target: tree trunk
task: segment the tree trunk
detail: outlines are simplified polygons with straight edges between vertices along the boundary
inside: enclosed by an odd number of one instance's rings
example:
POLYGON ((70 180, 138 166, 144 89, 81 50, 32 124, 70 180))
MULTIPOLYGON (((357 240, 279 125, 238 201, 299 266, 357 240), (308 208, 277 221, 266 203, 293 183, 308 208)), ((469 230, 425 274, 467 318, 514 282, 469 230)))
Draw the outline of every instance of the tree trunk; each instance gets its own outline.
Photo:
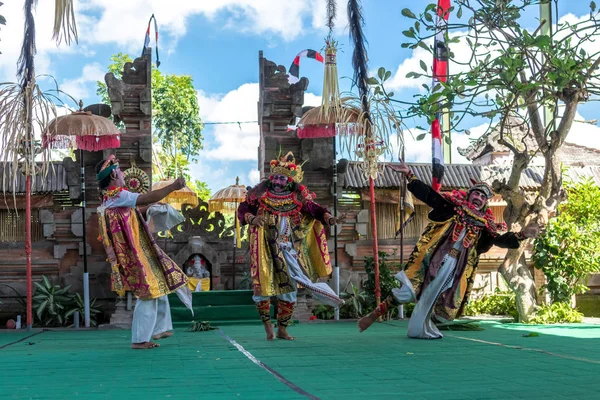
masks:
POLYGON ((537 293, 534 279, 526 263, 524 255, 524 243, 519 249, 509 250, 504 260, 499 269, 499 271, 507 282, 511 290, 515 293, 520 322, 528 322, 529 318, 534 314, 537 302, 537 293))
MULTIPOLYGON (((515 293, 519 317, 519 321, 526 322, 535 313, 537 302, 537 293, 533 276, 526 263, 524 253, 529 240, 521 243, 520 248, 508 250, 499 270, 511 290, 515 293)), ((500 194, 507 203, 504 213, 504 219, 510 230, 518 232, 530 221, 536 219, 538 215, 534 210, 532 197, 519 189, 519 183, 522 172, 526 169, 529 163, 529 156, 525 153, 515 153, 510 177, 504 185, 496 180, 494 189, 500 194)))

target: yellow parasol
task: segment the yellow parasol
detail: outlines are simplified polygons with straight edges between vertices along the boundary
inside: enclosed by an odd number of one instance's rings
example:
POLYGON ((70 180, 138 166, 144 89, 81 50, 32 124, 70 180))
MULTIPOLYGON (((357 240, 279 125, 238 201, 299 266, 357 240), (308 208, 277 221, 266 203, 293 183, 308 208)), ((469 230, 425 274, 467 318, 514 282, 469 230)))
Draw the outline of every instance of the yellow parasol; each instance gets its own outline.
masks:
MULTIPOLYGON (((172 192, 166 197, 162 201, 172 206, 179 211, 181 211, 183 205, 188 204, 196 208, 199 204, 198 196, 195 192, 186 186, 186 187, 172 192)), ((174 183, 174 180, 170 179, 164 179, 159 181, 152 184, 152 190, 158 190, 174 183)))

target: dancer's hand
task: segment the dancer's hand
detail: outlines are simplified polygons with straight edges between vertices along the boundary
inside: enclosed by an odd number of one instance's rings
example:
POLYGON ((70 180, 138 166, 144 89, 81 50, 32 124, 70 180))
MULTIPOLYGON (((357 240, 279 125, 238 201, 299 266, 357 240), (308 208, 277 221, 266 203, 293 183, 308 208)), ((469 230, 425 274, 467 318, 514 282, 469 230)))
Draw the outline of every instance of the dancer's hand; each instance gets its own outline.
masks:
POLYGON ((401 160, 400 161, 400 165, 393 165, 389 164, 389 167, 393 170, 402 174, 407 175, 410 173, 410 170, 408 166, 401 160))
POLYGON ((265 223, 266 221, 264 216, 259 215, 252 218, 250 224, 258 227, 262 227, 265 223))
POLYGON ((173 191, 182 189, 183 188, 186 186, 186 182, 184 178, 183 177, 179 177, 179 178, 175 180, 171 186, 172 186, 173 191))
POLYGON ((337 218, 332 216, 331 214, 326 214, 324 220, 325 218, 326 225, 331 226, 337 225, 338 223, 346 217, 346 214, 343 214, 337 218))

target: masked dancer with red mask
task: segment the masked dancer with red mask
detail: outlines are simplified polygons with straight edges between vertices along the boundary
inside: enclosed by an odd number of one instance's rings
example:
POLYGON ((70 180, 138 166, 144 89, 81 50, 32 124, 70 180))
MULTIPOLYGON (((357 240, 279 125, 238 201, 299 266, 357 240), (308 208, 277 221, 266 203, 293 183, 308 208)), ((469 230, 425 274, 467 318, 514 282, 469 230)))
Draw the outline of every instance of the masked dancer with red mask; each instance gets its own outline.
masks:
POLYGON ((267 340, 273 340, 275 336, 270 319, 270 297, 278 297, 277 320, 278 328, 276 337, 281 339, 294 340, 287 332, 287 327, 292 315, 296 301, 298 284, 303 287, 322 303, 336 307, 344 303, 325 282, 315 282, 320 278, 326 277, 332 272, 324 226, 335 225, 337 221, 326 209, 313 201, 314 195, 304 186, 299 184, 303 178, 302 166, 296 164, 293 154, 289 153, 270 162, 270 178, 248 190, 246 201, 242 202, 238 209, 238 218, 242 224, 249 224, 251 271, 254 290, 253 298, 265 328, 267 340))
POLYGON ((465 307, 473 284, 480 255, 491 249, 494 245, 503 248, 515 249, 519 247, 522 240, 536 236, 539 232, 538 224, 531 224, 518 233, 511 232, 500 234, 507 226, 503 223, 496 223, 492 212, 488 207, 488 201, 494 196, 491 188, 486 183, 475 183, 467 192, 455 191, 450 194, 440 194, 416 178, 406 164, 401 163, 399 167, 392 169, 405 175, 408 180, 408 190, 417 198, 431 208, 428 216, 430 221, 409 258, 405 271, 401 271, 395 276, 402 286, 392 290, 392 294, 372 312, 359 320, 358 325, 361 332, 369 328, 379 317, 400 304, 416 302, 408 327, 408 338, 435 339, 444 337, 435 324, 451 321, 461 314, 465 307))

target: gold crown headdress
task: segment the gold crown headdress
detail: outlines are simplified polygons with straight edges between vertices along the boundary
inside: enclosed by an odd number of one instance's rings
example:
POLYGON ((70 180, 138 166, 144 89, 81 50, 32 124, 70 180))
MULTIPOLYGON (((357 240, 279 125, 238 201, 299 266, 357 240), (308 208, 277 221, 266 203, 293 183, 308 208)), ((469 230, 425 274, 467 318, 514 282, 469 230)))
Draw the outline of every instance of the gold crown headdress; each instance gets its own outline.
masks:
POLYGON ((281 175, 286 176, 290 178, 297 183, 301 182, 303 178, 302 166, 296 164, 295 158, 292 152, 288 152, 285 156, 281 156, 277 159, 272 160, 270 163, 270 171, 272 175, 281 175))

